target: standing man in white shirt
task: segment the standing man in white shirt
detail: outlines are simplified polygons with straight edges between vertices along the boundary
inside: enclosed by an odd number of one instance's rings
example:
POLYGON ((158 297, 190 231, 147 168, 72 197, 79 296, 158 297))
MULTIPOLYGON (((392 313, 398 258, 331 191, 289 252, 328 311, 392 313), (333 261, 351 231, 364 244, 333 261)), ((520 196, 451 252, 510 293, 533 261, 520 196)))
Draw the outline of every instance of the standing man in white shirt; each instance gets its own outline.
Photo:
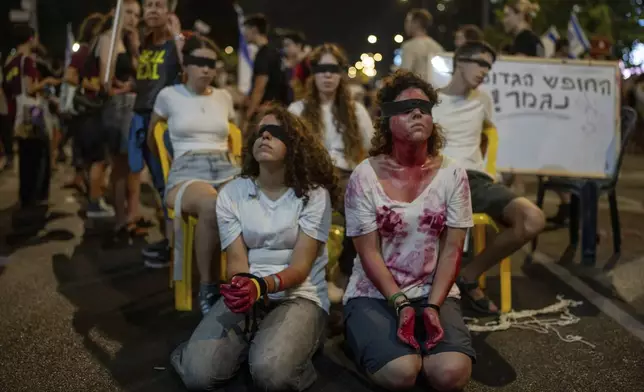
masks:
POLYGON ((445 51, 442 46, 433 39, 428 36, 428 30, 432 24, 432 16, 426 9, 412 9, 407 15, 405 21, 405 33, 410 39, 405 42, 401 47, 402 53, 402 61, 401 68, 411 71, 419 75, 422 79, 431 83, 431 74, 429 71, 429 62, 431 58, 437 54, 445 51))
POLYGON ((488 299, 478 286, 478 277, 538 235, 544 229, 545 219, 542 211, 528 199, 515 195, 509 188, 497 182, 485 172, 481 145, 482 133, 485 128, 493 126, 491 119, 492 109, 492 102, 489 96, 478 88, 491 68, 496 58, 496 53, 488 44, 480 41, 471 41, 464 44, 456 50, 454 57, 454 71, 450 83, 439 92, 439 105, 433 108, 432 114, 435 122, 441 125, 446 142, 443 154, 456 160, 467 172, 470 188, 473 212, 486 214, 507 228, 494 238, 492 242, 466 266, 462 269, 457 282, 463 298, 469 302, 470 307, 479 312, 490 314, 498 313, 498 307, 488 299))

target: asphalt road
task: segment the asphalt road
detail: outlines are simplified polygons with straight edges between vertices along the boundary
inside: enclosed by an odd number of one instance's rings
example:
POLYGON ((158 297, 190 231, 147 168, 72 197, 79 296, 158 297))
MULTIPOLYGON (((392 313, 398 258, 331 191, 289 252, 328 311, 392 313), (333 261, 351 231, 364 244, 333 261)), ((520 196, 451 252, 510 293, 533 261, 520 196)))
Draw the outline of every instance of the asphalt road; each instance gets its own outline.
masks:
MULTIPOLYGON (((185 391, 169 367, 168 355, 177 344, 187 338, 200 319, 197 313, 181 313, 174 311, 167 271, 152 271, 144 268, 139 254, 143 241, 122 249, 104 249, 101 235, 101 225, 90 226, 82 217, 82 207, 72 191, 60 189, 66 173, 56 173, 49 208, 26 215, 16 213, 16 175, 6 173, 0 174, 0 252, 11 257, 0 264, 0 391, 185 391)), ((580 318, 578 323, 541 332, 515 328, 496 332, 474 333, 474 344, 478 357, 468 391, 644 391, 644 343, 539 264, 522 269, 523 254, 513 257, 513 305, 516 310, 540 309, 555 303, 558 295, 584 303, 571 309, 571 314, 580 318), (563 342, 557 333, 564 337, 578 336, 591 345, 578 342, 563 342)), ((324 354, 315 359, 320 378, 311 391, 369 391, 369 387, 351 372, 349 362, 343 355, 339 338, 328 340, 324 354)), ((242 375, 226 391, 248 391, 247 378, 242 375)), ((556 253, 558 247, 565 247, 565 234, 560 241, 544 245, 544 253, 556 253)), ((489 291, 493 299, 498 298, 497 281, 493 275, 489 281, 489 291)), ((146 215, 153 217, 152 209, 146 208, 146 215)), ((631 313, 637 316, 637 308, 633 306, 631 313)))

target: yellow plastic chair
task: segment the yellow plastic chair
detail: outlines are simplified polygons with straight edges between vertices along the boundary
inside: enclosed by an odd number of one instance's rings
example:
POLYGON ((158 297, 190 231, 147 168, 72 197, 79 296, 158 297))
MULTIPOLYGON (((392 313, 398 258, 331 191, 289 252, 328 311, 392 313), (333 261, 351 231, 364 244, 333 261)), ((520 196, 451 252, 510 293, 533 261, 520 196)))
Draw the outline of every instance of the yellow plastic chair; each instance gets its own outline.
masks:
MULTIPOLYGON (((175 293, 175 308, 180 311, 192 311, 192 271, 195 230, 198 219, 195 216, 185 215, 181 224, 184 233, 183 240, 183 280, 177 281, 173 281, 173 263, 171 263, 170 274, 170 288, 174 287, 175 293)), ((154 129, 154 136, 165 181, 167 182, 168 177, 172 160, 169 155, 165 144, 164 135, 167 130, 167 123, 163 122, 159 122, 154 129)), ((232 155, 238 162, 241 156, 242 143, 241 132, 232 122, 229 126, 229 146, 232 155)), ((226 280, 227 276, 226 265, 227 267, 225 252, 222 252, 220 280, 226 280)), ((174 221, 175 215, 174 210, 168 206, 168 218, 174 221)))
MULTIPOLYGON (((477 255, 485 249, 486 241, 486 226, 491 226, 497 234, 501 231, 498 225, 489 215, 482 213, 473 214, 474 226, 472 230, 474 250, 477 255)), ((511 282, 512 278, 511 269, 511 261, 509 257, 502 260, 500 267, 501 305, 501 312, 504 313, 511 311, 512 305, 512 299, 511 282)), ((498 134, 496 128, 491 127, 484 129, 483 134, 487 137, 486 168, 486 172, 495 178, 497 174, 496 169, 496 163, 498 147, 498 134)), ((485 289, 486 285, 486 276, 484 273, 479 279, 479 285, 481 289, 485 289)))

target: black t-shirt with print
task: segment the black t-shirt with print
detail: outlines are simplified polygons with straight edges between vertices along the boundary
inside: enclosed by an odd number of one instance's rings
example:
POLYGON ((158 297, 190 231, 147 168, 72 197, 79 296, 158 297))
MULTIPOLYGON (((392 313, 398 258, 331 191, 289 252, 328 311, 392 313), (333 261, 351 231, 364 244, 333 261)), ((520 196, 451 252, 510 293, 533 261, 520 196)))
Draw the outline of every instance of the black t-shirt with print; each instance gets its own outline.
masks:
POLYGON ((515 36, 515 38, 509 50, 509 53, 515 55, 520 55, 538 57, 542 57, 544 52, 543 45, 540 38, 536 34, 530 30, 524 30, 515 36))
POLYGON ((268 76, 268 80, 262 100, 262 103, 270 101, 277 101, 284 104, 288 104, 288 84, 285 73, 282 66, 282 60, 279 51, 269 44, 260 48, 257 53, 254 60, 252 87, 255 88, 255 78, 261 75, 268 76))
POLYGON ((135 111, 141 113, 147 113, 152 112, 157 95, 164 87, 175 84, 180 82, 179 77, 181 69, 175 43, 170 40, 161 45, 147 45, 142 48, 136 72, 136 91, 137 95, 134 107, 135 111))

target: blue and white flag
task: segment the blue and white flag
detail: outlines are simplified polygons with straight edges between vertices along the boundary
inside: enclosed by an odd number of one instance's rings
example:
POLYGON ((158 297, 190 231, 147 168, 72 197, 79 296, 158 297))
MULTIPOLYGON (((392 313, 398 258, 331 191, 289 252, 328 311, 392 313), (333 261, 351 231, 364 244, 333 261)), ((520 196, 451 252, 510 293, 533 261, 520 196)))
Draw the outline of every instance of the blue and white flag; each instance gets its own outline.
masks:
POLYGON ((569 55, 572 58, 576 58, 590 49, 590 43, 577 18, 576 14, 572 11, 568 26, 569 55))
POLYGON ((548 58, 553 57, 556 51, 556 44, 560 37, 558 30, 555 26, 551 26, 544 34, 541 38, 541 40, 544 50, 544 57, 548 58))
POLYGON ((234 6, 238 16, 239 37, 238 60, 238 90, 245 95, 251 94, 252 81, 254 60, 257 50, 256 46, 247 42, 243 35, 244 17, 242 8, 237 3, 234 6))

